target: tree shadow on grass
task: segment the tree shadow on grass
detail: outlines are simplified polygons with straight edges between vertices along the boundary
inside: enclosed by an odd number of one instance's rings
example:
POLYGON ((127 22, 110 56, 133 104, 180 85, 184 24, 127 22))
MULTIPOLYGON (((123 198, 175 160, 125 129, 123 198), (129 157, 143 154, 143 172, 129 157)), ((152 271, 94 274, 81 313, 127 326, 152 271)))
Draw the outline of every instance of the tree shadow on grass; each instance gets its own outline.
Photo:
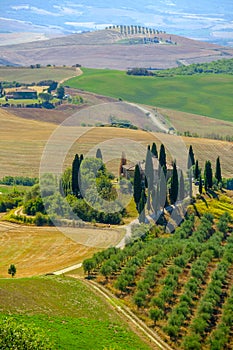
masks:
POLYGON ((213 198, 219 200, 219 196, 218 193, 217 193, 213 190, 212 189, 208 189, 207 192, 207 194, 208 196, 213 198))
POLYGON ((208 209, 208 203, 205 198, 205 197, 201 195, 200 198, 205 204, 208 209))

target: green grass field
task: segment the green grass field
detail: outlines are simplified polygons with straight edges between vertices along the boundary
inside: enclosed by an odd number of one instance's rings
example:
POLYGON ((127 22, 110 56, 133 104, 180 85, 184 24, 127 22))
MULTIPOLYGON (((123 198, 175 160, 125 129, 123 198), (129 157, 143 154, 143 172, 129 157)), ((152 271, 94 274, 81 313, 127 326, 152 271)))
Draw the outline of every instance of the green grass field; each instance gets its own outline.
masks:
POLYGON ((212 75, 208 74, 188 76, 160 77, 149 77, 129 76, 124 72, 113 70, 105 70, 81 68, 84 74, 75 78, 70 79, 64 83, 71 87, 85 90, 104 95, 122 99, 133 102, 177 110, 207 116, 218 119, 228 121, 233 121, 232 108, 232 96, 233 76, 229 75, 219 74, 212 75))
POLYGON ((151 349, 138 336, 131 331, 129 327, 107 303, 99 296, 94 293, 81 281, 69 278, 47 277, 40 277, 42 278, 0 280, 0 293, 1 297, 0 306, 0 320, 7 315, 9 315, 19 322, 25 323, 29 325, 32 324, 39 328, 44 330, 54 345, 55 349, 74 350, 78 349, 87 350, 97 349, 98 350, 109 349, 123 350, 136 349, 145 350, 151 349))
POLYGON ((49 79, 53 80, 58 81, 69 78, 76 75, 77 70, 73 67, 45 67, 30 69, 32 68, 18 67, 0 67, 0 81, 10 81, 8 82, 16 81, 22 83, 27 83, 38 82, 44 80, 49 80, 49 79))

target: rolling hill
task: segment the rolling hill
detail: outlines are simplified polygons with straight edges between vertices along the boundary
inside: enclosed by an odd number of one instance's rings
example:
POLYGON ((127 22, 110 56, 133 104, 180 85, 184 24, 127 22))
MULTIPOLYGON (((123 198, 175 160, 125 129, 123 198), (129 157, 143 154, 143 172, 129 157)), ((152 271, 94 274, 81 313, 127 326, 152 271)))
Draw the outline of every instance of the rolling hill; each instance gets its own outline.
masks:
POLYGON ((107 68, 124 70, 130 67, 151 67, 159 69, 172 67, 176 67, 180 64, 186 64, 202 62, 206 62, 219 59, 224 57, 229 58, 233 57, 233 50, 232 48, 189 39, 180 36, 169 34, 158 34, 163 39, 172 40, 176 45, 155 44, 149 45, 126 45, 118 42, 122 38, 119 32, 112 30, 98 30, 96 31, 83 33, 29 43, 22 43, 17 45, 1 46, 0 61, 7 62, 12 65, 27 65, 39 63, 43 65, 51 64, 60 65, 68 65, 81 64, 82 66, 96 68, 107 68))
MULTIPOLYGON (((1 162, 0 177, 11 175, 38 176, 41 157, 46 143, 56 128, 56 124, 46 122, 21 118, 7 111, 0 109, 1 128, 0 133, 0 145, 1 149, 0 164, 1 162)), ((154 141, 160 144, 161 136, 166 147, 171 145, 173 141, 172 135, 149 132, 138 130, 123 129, 117 128, 86 127, 75 126, 72 133, 76 135, 77 141, 72 146, 65 159, 64 167, 70 166, 72 160, 75 153, 84 153, 84 155, 98 146, 103 147, 105 141, 110 141, 116 139, 134 140, 139 145, 143 145, 146 147, 154 141)), ((214 166, 217 156, 221 156, 222 172, 224 177, 232 177, 233 171, 231 152, 233 146, 232 142, 221 141, 199 138, 181 137, 187 149, 191 143, 196 157, 201 167, 204 168, 204 162, 209 159, 214 166)), ((58 146, 62 149, 65 145, 66 139, 61 139, 51 155, 51 158, 55 156, 60 148, 58 146)), ((116 159, 110 167, 111 170, 117 173, 119 165, 119 159, 116 159)), ((61 133, 69 131, 66 126, 60 129, 61 133)), ((88 114, 86 114, 87 124, 89 121, 88 114)), ((107 111, 108 116, 110 112, 107 111)), ((53 118, 56 118, 54 114, 53 118)))

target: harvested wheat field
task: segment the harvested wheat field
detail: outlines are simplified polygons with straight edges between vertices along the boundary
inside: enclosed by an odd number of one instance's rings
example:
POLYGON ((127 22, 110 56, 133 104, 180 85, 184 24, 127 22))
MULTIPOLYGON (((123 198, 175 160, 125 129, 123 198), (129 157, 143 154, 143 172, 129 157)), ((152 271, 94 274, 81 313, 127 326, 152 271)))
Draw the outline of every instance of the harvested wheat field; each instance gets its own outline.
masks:
POLYGON ((114 230, 87 228, 67 229, 66 234, 62 233, 58 228, 52 227, 45 227, 23 226, 6 222, 0 222, 0 277, 9 277, 8 273, 8 268, 10 264, 15 264, 17 270, 16 277, 22 277, 40 275, 53 272, 72 265, 80 263, 86 258, 91 257, 94 253, 102 248, 106 248, 119 242, 122 236, 118 231, 114 230))
POLYGON ((24 119, 16 116, 7 111, 0 109, 1 126, 0 133, 0 145, 1 149, 0 160, 0 178, 6 175, 19 176, 38 176, 42 156, 44 153, 48 166, 47 171, 56 171, 60 166, 64 169, 71 164, 75 153, 81 154, 82 153, 86 156, 95 156, 96 148, 101 148, 103 154, 104 160, 108 165, 110 171, 113 171, 117 176, 119 169, 119 164, 122 152, 125 151, 126 157, 129 161, 136 161, 145 159, 147 145, 156 142, 158 150, 161 143, 164 143, 168 153, 168 161, 175 158, 179 164, 179 155, 183 153, 183 159, 186 164, 186 155, 190 144, 194 148, 195 158, 199 160, 200 165, 204 170, 204 164, 206 160, 210 160, 214 169, 217 156, 220 156, 222 168, 222 175, 225 177, 232 177, 233 171, 233 165, 231 156, 233 144, 232 142, 221 141, 201 138, 181 137, 176 137, 172 135, 161 133, 155 133, 137 130, 108 127, 91 127, 69 126, 69 123, 56 129, 58 127, 53 124, 35 120, 24 119), (50 139, 50 147, 45 148, 46 144, 50 139), (55 164, 56 168, 54 170, 54 160, 59 162, 55 164))

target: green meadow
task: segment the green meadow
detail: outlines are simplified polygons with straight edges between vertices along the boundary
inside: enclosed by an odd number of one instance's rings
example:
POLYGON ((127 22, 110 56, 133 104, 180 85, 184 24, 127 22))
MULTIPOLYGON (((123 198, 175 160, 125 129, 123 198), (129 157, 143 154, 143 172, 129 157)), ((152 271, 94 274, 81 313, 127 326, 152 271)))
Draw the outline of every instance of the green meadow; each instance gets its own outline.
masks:
POLYGON ((28 325, 32 325, 39 329, 46 334, 54 346, 54 349, 73 350, 89 350, 93 349, 100 350, 106 349, 123 350, 136 350, 134 349, 146 350, 150 349, 129 327, 103 298, 94 293, 90 288, 80 281, 66 277, 51 277, 21 278, 23 279, 12 278, 0 280, 0 321, 8 317, 12 318, 16 321, 28 325))
POLYGON ((84 90, 137 103, 172 109, 210 117, 227 121, 233 121, 233 114, 232 110, 233 100, 233 76, 225 74, 200 74, 189 76, 148 77, 142 76, 129 76, 124 71, 82 68, 83 74, 78 77, 72 78, 66 81, 65 85, 70 87, 84 90))

